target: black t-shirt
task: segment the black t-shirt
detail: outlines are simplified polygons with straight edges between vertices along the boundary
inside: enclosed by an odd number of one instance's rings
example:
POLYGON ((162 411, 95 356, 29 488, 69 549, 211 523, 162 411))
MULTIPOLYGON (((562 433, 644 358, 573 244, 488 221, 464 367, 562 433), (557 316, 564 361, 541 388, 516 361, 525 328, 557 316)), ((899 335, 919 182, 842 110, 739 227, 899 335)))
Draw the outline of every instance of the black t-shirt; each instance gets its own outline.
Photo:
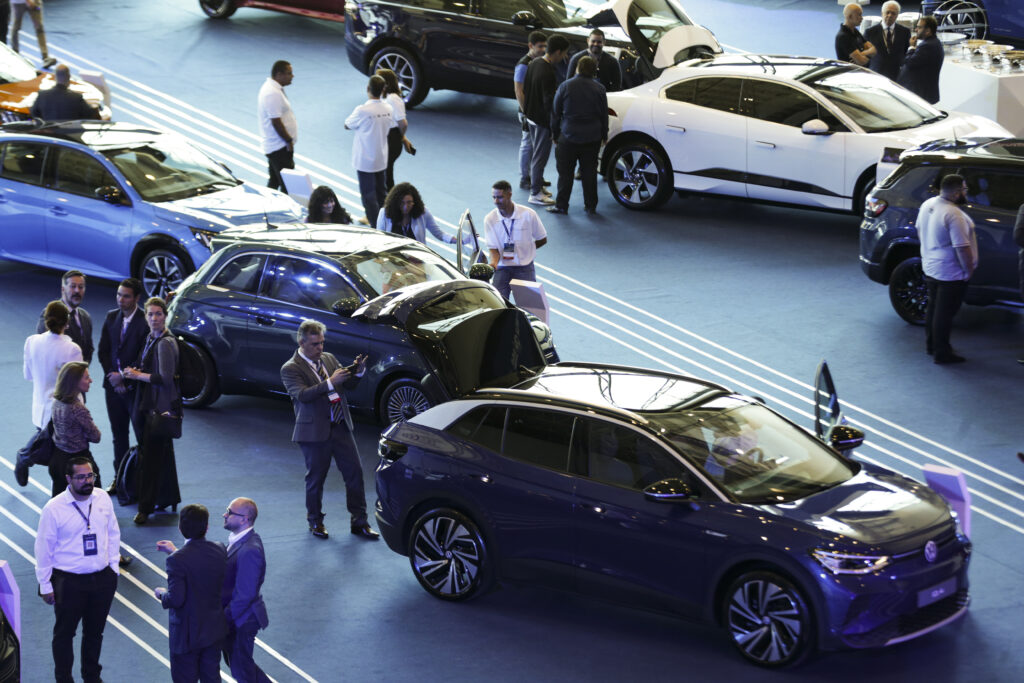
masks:
POLYGON ((557 85, 557 79, 555 67, 543 58, 533 59, 529 64, 524 84, 525 113, 528 119, 542 127, 547 128, 550 124, 553 100, 557 85))
POLYGON ((850 28, 842 24, 835 38, 835 47, 837 59, 848 62, 852 62, 850 55, 855 51, 861 51, 866 41, 859 30, 850 28))

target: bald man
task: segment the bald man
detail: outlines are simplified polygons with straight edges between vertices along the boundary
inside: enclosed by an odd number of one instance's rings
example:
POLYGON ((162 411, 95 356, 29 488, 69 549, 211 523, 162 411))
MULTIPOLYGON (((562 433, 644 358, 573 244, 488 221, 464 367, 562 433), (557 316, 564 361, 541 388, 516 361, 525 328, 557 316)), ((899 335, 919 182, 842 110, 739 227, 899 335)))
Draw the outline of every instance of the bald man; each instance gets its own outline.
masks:
POLYGON ((47 90, 41 90, 38 94, 30 112, 33 117, 42 119, 48 122, 54 122, 83 119, 99 119, 99 112, 87 103, 81 94, 70 90, 70 72, 67 66, 63 64, 58 64, 54 71, 55 85, 47 90))
POLYGON ((851 62, 860 66, 867 66, 877 51, 875 47, 865 39, 858 29, 863 20, 863 11, 858 3, 849 3, 844 8, 844 22, 841 26, 835 38, 835 47, 837 59, 844 61, 851 62))

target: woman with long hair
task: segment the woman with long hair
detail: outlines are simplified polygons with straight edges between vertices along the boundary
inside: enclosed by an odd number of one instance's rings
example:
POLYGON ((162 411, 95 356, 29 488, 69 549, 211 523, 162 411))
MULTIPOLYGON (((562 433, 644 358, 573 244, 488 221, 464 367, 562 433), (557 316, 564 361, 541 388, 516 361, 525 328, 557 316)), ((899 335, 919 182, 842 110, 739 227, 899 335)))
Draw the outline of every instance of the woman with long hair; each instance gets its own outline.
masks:
POLYGON ((308 213, 306 222, 310 224, 335 223, 352 224, 352 218, 338 200, 336 195, 330 187, 322 185, 314 189, 309 199, 308 206, 308 213))
POLYGON ((403 147, 411 154, 415 154, 415 149, 406 136, 408 128, 408 123, 405 104, 396 74, 392 70, 381 68, 374 73, 385 80, 386 86, 384 101, 392 107, 393 113, 393 123, 389 131, 387 140, 388 148, 388 161, 385 173, 385 188, 390 191, 395 185, 394 176, 394 163, 401 154, 403 147))
POLYGON ((433 216, 426 208, 418 191, 411 183, 403 182, 394 186, 388 193, 378 216, 376 226, 378 230, 402 235, 426 244, 426 233, 428 232, 441 242, 452 244, 457 240, 454 236, 444 233, 438 226, 433 216))
POLYGON ((66 489, 65 467, 68 460, 78 457, 84 457, 90 460, 97 479, 93 484, 100 488, 99 469, 89 450, 89 443, 99 443, 101 434, 81 397, 88 392, 92 382, 88 370, 88 364, 81 361, 71 361, 63 364, 57 376, 52 403, 53 439, 54 447, 48 467, 52 482, 52 496, 56 496, 66 489))

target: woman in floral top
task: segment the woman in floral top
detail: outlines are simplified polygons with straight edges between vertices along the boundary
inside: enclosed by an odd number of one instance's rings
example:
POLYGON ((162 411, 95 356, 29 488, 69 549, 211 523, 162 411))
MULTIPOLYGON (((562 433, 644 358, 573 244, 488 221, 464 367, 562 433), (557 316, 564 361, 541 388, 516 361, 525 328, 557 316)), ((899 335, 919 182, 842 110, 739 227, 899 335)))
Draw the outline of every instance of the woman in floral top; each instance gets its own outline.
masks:
POLYGON ((89 451, 89 443, 99 443, 101 435, 82 399, 82 395, 88 391, 92 382, 88 370, 88 364, 80 361, 72 361, 64 364, 59 371, 53 396, 52 417, 54 432, 53 440, 55 448, 49 464, 49 470, 52 481, 52 495, 56 496, 67 488, 65 473, 66 460, 76 457, 86 457, 93 461, 93 469, 97 474, 96 487, 101 487, 98 468, 89 451))

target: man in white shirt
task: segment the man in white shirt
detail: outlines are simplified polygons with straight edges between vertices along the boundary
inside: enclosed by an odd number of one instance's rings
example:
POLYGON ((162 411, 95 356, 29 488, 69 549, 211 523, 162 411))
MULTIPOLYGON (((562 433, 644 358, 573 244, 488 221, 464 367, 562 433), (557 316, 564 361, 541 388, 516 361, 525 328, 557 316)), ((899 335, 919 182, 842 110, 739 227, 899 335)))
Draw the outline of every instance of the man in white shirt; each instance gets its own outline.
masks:
POLYGON ((297 138, 297 121, 289 101, 284 92, 284 87, 290 85, 293 79, 292 66, 287 61, 279 60, 273 64, 271 75, 263 84, 258 94, 257 113, 262 139, 263 152, 267 156, 269 176, 268 187, 286 191, 280 175, 280 169, 294 169, 293 151, 297 138))
POLYGON ((511 199, 512 189, 509 182, 500 179, 492 187, 492 198, 495 208, 484 217, 485 240, 490 253, 490 265, 496 269, 492 283, 502 296, 509 300, 511 292, 510 281, 516 279, 536 281, 534 262, 536 251, 547 243, 546 231, 537 214, 531 208, 516 204, 511 199))
POLYGON ((954 353, 949 340, 953 318, 963 302, 969 280, 978 264, 978 251, 974 222, 959 206, 966 201, 967 186, 961 176, 953 174, 942 179, 940 186, 940 195, 924 202, 919 210, 917 223, 922 263, 928 294, 926 313, 926 352, 934 355, 935 364, 963 363, 964 358, 954 353))
POLYGON ((99 661, 103 632, 112 601, 117 588, 120 533, 109 495, 94 486, 95 474, 88 458, 76 457, 67 462, 68 489, 51 499, 42 510, 35 543, 36 572, 40 596, 46 604, 53 605, 56 618, 52 641, 56 682, 71 683, 74 660, 73 641, 79 622, 82 622, 81 677, 85 683, 99 683, 102 668, 99 661))
POLYGON ((385 90, 386 82, 381 76, 372 75, 367 86, 368 101, 356 107, 345 121, 345 128, 356 132, 352 150, 352 164, 357 173, 366 224, 376 220, 386 195, 386 170, 388 163, 387 136, 394 120, 392 107, 380 99, 385 90))

